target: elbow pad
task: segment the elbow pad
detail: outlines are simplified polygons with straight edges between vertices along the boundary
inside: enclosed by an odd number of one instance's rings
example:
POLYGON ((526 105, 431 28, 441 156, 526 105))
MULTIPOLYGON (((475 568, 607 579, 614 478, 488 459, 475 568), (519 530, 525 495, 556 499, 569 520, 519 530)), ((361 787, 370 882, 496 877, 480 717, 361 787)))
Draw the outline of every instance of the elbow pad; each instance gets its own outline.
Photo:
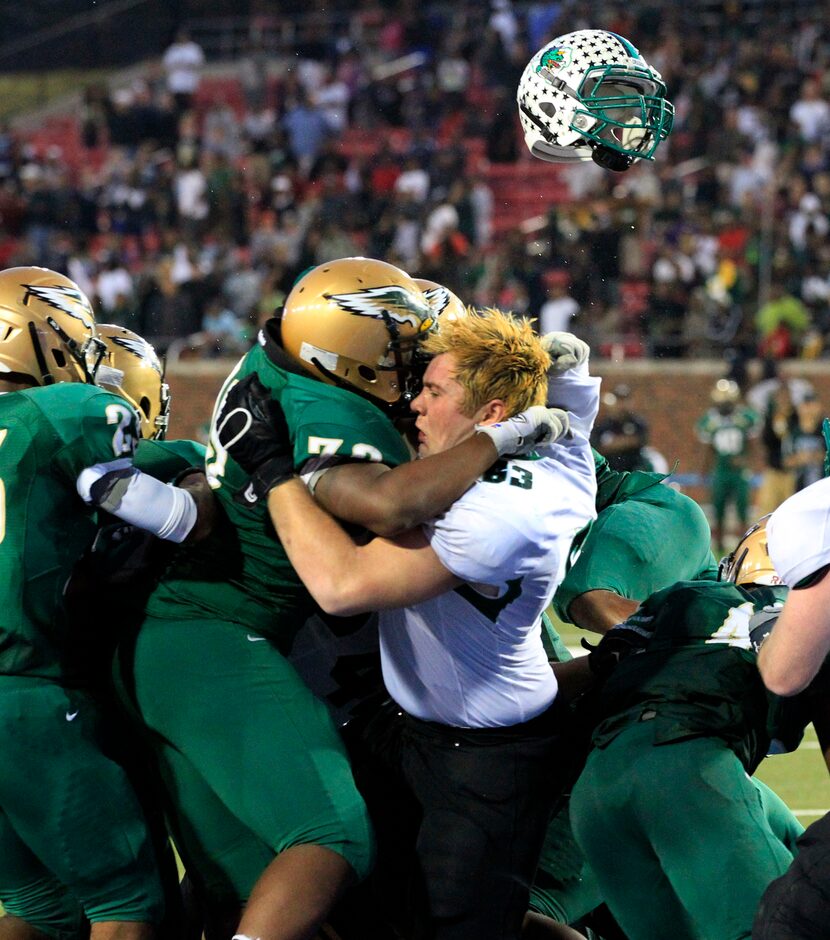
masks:
POLYGON ((196 523, 197 511, 195 500, 187 491, 161 482, 135 468, 128 457, 106 463, 94 465, 83 470, 77 480, 77 491, 86 504, 92 505, 161 538, 182 543, 196 523))

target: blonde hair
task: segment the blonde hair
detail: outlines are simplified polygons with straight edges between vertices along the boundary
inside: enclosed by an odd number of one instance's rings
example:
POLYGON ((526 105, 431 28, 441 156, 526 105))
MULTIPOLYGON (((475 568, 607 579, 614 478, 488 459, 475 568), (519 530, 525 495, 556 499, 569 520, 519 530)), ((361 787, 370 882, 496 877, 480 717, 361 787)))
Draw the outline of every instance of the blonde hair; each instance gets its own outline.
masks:
POLYGON ((534 405, 546 403, 547 375, 551 360, 531 326, 531 321, 494 308, 479 310, 468 308, 466 316, 450 320, 443 318, 438 331, 427 336, 422 343, 422 350, 428 355, 452 354, 456 363, 455 378, 464 389, 463 412, 471 417, 481 406, 494 399, 502 399, 509 417, 534 405))

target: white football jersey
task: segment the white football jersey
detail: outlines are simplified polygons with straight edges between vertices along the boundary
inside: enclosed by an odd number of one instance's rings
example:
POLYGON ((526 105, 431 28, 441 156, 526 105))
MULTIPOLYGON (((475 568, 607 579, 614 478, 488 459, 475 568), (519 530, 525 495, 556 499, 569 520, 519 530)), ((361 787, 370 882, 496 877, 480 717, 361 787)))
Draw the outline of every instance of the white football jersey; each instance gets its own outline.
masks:
POLYGON ((776 509, 767 523, 768 551, 774 567, 786 585, 791 588, 804 579, 830 563, 830 478, 820 480, 791 496, 776 509))
POLYGON ((572 437, 547 446, 537 458, 501 459, 443 515, 423 528, 441 563, 466 584, 428 601, 380 614, 380 640, 384 681, 391 696, 406 711, 419 718, 458 727, 503 727, 531 720, 551 705, 558 688, 542 644, 541 616, 565 574, 568 553, 574 536, 595 516, 596 480, 589 436, 598 405, 600 380, 588 377, 586 370, 574 370, 557 380, 557 398, 571 410, 572 437))

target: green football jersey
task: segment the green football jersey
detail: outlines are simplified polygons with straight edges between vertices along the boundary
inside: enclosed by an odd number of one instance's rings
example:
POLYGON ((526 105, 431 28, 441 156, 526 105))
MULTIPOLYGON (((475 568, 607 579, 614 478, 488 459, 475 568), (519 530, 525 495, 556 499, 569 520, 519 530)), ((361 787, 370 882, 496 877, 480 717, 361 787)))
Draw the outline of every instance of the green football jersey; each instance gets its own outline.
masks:
POLYGON ((612 673, 603 692, 599 707, 603 719, 594 732, 594 743, 600 747, 633 721, 653 721, 655 745, 697 736, 721 736, 751 773, 766 753, 768 744, 767 724, 771 699, 761 680, 749 640, 750 617, 767 606, 782 606, 788 589, 781 587, 754 587, 750 592, 729 582, 689 581, 676 584, 650 596, 627 622, 653 634, 643 652, 625 658, 612 673))
POLYGON ((66 678, 65 661, 70 641, 61 609, 62 590, 74 563, 94 537, 97 527, 96 510, 84 504, 76 489, 76 478, 85 467, 133 455, 139 431, 137 414, 122 398, 93 386, 65 383, 0 395, 0 610, 0 674, 66 678))
POLYGON ((314 380, 295 366, 267 334, 264 341, 246 354, 223 385, 214 410, 205 465, 208 478, 220 504, 219 520, 210 538, 181 552, 149 601, 147 614, 166 619, 222 619, 244 624, 272 638, 286 652, 310 609, 309 598, 276 537, 264 499, 252 507, 240 505, 234 498, 249 484, 247 475, 218 443, 215 420, 230 385, 254 372, 280 402, 293 440, 295 468, 300 469, 311 456, 336 455, 355 461, 371 460, 394 466, 410 459, 408 450, 389 419, 379 408, 352 392, 314 380))
POLYGON ((760 417, 752 408, 740 407, 727 414, 722 414, 714 407, 705 412, 696 424, 696 432, 700 441, 711 446, 715 452, 716 462, 716 470, 728 470, 744 464, 740 459, 747 453, 749 440, 758 435, 760 428, 760 417))
POLYGON ((596 508, 598 512, 610 505, 620 502, 625 499, 661 483, 666 478, 665 474, 639 470, 629 471, 619 471, 613 470, 605 457, 592 448, 594 458, 597 483, 596 508))

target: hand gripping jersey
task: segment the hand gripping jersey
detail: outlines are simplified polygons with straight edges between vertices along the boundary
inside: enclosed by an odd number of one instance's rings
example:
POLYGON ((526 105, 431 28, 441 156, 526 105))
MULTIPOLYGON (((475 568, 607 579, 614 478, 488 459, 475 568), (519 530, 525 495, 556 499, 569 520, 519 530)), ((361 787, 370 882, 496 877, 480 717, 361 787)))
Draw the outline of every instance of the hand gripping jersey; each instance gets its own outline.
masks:
POLYGON ((220 505, 219 519, 211 538, 180 553, 148 603, 147 614, 166 619, 216 619, 242 623, 272 638, 283 651, 287 651, 308 610, 307 595, 276 537, 264 500, 252 508, 239 505, 234 498, 247 484, 248 477, 219 444, 214 424, 228 387, 254 371, 280 402, 294 443, 295 467, 299 470, 311 457, 328 456, 354 461, 372 460, 394 467, 410 458, 407 449, 391 422, 375 405, 353 393, 309 377, 292 364, 268 332, 262 332, 259 344, 246 354, 227 379, 215 406, 206 460, 206 473, 220 505))
POLYGON ((759 675, 749 640, 750 618, 766 607, 781 608, 787 588, 757 586, 750 591, 727 582, 694 581, 678 583, 649 597, 626 623, 653 634, 644 651, 623 659, 608 680, 600 702, 601 721, 594 732, 594 745, 602 748, 624 728, 635 722, 652 722, 655 745, 701 736, 723 738, 750 774, 767 752, 769 699, 759 675))
POLYGON ((64 383, 0 395, 0 610, 0 674, 62 678, 69 639, 61 612, 61 593, 74 563, 94 537, 97 525, 95 508, 85 505, 76 491, 77 476, 87 467, 134 455, 138 433, 138 415, 118 396, 89 385, 64 383))

